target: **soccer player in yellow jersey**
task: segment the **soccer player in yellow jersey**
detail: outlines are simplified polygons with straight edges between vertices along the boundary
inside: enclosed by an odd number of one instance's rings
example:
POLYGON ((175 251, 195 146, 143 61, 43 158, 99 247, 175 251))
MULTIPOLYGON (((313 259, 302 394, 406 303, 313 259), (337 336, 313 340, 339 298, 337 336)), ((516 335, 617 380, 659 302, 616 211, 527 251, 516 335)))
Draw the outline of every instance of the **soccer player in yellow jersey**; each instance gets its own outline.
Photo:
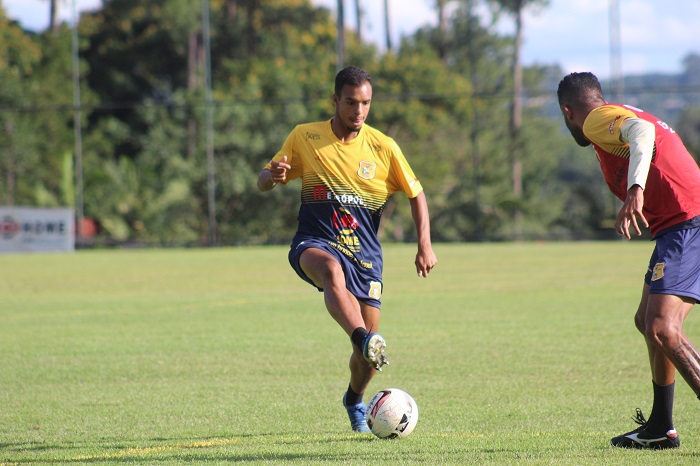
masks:
POLYGON ((343 399, 353 431, 369 432, 365 419, 366 406, 361 399, 376 370, 388 363, 385 354, 386 342, 377 331, 379 327, 382 286, 382 253, 377 234, 382 212, 389 196, 401 190, 409 199, 417 234, 418 250, 415 261, 418 277, 427 277, 437 262, 431 243, 428 207, 422 187, 395 141, 365 123, 372 99, 371 77, 364 69, 349 67, 337 73, 333 98, 335 109, 334 117, 328 121, 298 125, 291 133, 280 150, 259 174, 258 186, 263 192, 297 178, 302 180, 298 230, 292 242, 289 254, 290 264, 301 278, 323 292, 326 309, 351 339, 353 350, 350 360, 350 382, 343 399))

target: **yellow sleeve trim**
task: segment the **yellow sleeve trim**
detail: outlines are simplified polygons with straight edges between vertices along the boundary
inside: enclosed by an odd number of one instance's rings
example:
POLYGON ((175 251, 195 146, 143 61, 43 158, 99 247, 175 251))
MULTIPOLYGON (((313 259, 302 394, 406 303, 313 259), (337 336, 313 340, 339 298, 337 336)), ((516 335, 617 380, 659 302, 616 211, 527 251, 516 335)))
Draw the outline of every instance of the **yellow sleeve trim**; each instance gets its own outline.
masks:
POLYGON ((605 105, 595 109, 589 113, 584 123, 583 128, 584 135, 593 143, 607 150, 613 147, 625 146, 628 144, 622 141, 620 131, 623 122, 629 118, 638 118, 631 110, 618 106, 605 105))

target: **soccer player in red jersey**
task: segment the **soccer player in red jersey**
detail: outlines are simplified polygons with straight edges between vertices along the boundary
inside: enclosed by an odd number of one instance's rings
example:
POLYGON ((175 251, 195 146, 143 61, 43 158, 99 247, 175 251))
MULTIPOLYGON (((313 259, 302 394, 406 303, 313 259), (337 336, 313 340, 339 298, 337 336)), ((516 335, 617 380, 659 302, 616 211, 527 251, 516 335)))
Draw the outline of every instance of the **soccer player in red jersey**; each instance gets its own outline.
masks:
POLYGON ((598 78, 590 72, 569 74, 561 80, 557 91, 560 108, 566 125, 579 146, 593 146, 609 189, 624 203, 616 219, 616 231, 630 240, 632 228, 637 235, 641 235, 641 227, 649 228, 656 243, 649 264, 639 306, 634 319, 636 327, 644 336, 648 350, 654 395, 651 415, 647 421, 638 408, 636 417, 637 429, 611 439, 612 445, 625 448, 654 449, 677 448, 681 443, 673 424, 673 409, 675 374, 676 369, 700 398, 700 354, 683 332, 683 323, 694 304, 700 300, 700 169, 672 128, 658 118, 634 107, 605 102, 598 78))
POLYGON ((428 207, 422 187, 395 141, 365 123, 372 99, 371 77, 366 71, 356 67, 349 67, 337 73, 333 98, 335 113, 331 120, 298 125, 287 138, 282 148, 259 174, 258 186, 263 192, 297 178, 302 180, 298 228, 289 252, 289 262, 300 278, 322 291, 327 310, 351 339, 353 350, 350 360, 350 383, 343 399, 353 431, 369 432, 365 419, 366 406, 362 400, 363 394, 375 372, 388 362, 384 353, 387 344, 378 332, 381 304, 383 257, 377 233, 384 206, 391 195, 400 191, 408 197, 417 233, 418 250, 415 261, 418 276, 426 277, 437 262, 431 243, 428 207))

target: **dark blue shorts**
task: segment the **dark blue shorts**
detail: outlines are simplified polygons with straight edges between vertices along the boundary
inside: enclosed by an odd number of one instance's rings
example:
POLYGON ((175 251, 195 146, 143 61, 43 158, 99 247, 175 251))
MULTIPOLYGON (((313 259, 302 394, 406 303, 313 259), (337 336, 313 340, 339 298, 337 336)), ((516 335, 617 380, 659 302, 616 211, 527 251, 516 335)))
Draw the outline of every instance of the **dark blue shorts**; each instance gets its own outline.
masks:
POLYGON ((648 270, 645 277, 645 283, 650 286, 650 294, 666 294, 687 297, 700 302, 700 227, 666 233, 656 239, 656 246, 651 257, 648 270))
POLYGON ((309 248, 316 248, 328 253, 334 257, 340 264, 345 275, 346 287, 358 300, 366 304, 377 308, 381 308, 381 295, 383 287, 381 279, 367 272, 367 270, 360 266, 355 258, 347 255, 337 248, 333 246, 327 241, 315 239, 304 239, 292 243, 288 257, 290 264, 300 278, 315 287, 320 291, 324 290, 317 287, 309 277, 308 278, 299 265, 299 258, 302 252, 309 248))

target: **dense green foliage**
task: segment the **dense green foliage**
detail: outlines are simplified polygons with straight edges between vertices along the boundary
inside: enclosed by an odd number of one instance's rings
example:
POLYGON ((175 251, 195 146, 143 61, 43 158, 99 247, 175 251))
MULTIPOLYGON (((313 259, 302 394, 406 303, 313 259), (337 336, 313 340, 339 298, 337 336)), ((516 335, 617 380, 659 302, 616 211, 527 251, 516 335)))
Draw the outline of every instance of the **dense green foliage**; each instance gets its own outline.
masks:
MULTIPOLYGON (((390 365, 370 382, 369 393, 388 387, 402 387, 416 399, 420 414, 416 430, 406 440, 384 441, 352 432, 340 400, 347 385, 350 342, 325 310, 321 294, 297 278, 286 262, 286 246, 203 249, 155 249, 0 256, 0 388, 0 464, 41 465, 325 464, 370 465, 697 465, 700 448, 698 400, 679 376, 676 387, 675 422, 683 443, 678 451, 624 451, 609 446, 609 438, 636 427, 631 419, 637 406, 649 415, 653 395, 646 348, 632 322, 651 245, 648 241, 571 243, 439 244, 435 250, 441 262, 426 281, 414 275, 415 245, 387 244, 381 331, 387 340, 390 365)), ((684 326, 688 336, 697 342, 700 326, 692 313, 684 326)))
MULTIPOLYGON (((518 238, 589 238, 607 235, 615 210, 590 153, 577 148, 564 132, 553 103, 555 86, 562 74, 556 65, 524 69, 523 116, 517 147, 522 164, 523 195, 514 195, 510 160, 511 136, 508 131, 513 83, 511 64, 515 48, 513 38, 497 34, 492 24, 473 14, 468 2, 450 1, 455 4, 444 31, 427 27, 406 38, 395 51, 381 53, 346 30, 346 63, 365 67, 373 74, 374 100, 369 123, 397 140, 425 187, 431 211, 434 238, 441 241, 506 240, 514 237, 513 212, 523 213, 518 238)), ((208 209, 203 45, 200 2, 181 0, 109 0, 99 10, 81 15, 79 24, 84 190, 84 215, 98 220, 101 241, 176 245, 205 244, 208 237, 208 209)), ((295 124, 332 117, 332 84, 336 69, 336 31, 334 19, 327 9, 312 6, 308 0, 211 0, 211 60, 213 99, 213 149, 215 164, 217 237, 220 244, 257 244, 287 242, 295 229, 299 197, 296 184, 264 194, 255 188, 257 173, 279 148, 295 124)), ((39 34, 26 32, 6 18, 0 3, 0 78, 0 204, 43 206, 75 205, 76 193, 72 179, 75 163, 72 96, 71 30, 65 25, 39 34)), ((393 198, 387 207, 381 235, 386 239, 411 240, 414 234, 407 203, 393 198)), ((490 1, 492 8, 511 8, 510 2, 490 1)))

